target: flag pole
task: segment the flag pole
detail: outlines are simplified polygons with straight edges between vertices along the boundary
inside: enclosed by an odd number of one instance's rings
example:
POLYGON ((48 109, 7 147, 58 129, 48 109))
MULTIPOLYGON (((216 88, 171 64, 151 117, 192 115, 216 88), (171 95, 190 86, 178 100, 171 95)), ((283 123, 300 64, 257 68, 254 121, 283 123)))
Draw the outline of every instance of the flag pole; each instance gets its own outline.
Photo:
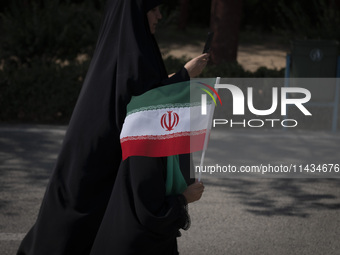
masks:
MULTIPOLYGON (((213 116, 215 108, 215 103, 214 105, 213 103, 208 116, 208 122, 207 129, 204 142, 203 150, 202 152, 200 164, 198 176, 198 180, 200 183, 201 179, 201 178, 203 166, 205 155, 206 149, 207 151, 208 142, 210 134, 210 130, 211 130, 213 116)), ((218 77, 217 76, 215 85, 220 83, 220 77, 218 77)), ((215 93, 214 95, 215 101, 217 97, 217 96, 215 93)))

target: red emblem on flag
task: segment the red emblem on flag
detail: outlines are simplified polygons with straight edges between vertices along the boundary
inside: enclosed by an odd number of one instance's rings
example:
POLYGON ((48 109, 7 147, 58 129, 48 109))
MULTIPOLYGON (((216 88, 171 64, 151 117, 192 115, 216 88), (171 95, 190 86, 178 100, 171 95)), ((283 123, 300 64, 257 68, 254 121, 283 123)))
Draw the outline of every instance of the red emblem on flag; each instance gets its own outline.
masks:
POLYGON ((172 111, 169 111, 163 115, 161 119, 161 125, 163 129, 166 129, 166 131, 170 131, 172 130, 177 126, 179 122, 179 118, 178 114, 172 111))

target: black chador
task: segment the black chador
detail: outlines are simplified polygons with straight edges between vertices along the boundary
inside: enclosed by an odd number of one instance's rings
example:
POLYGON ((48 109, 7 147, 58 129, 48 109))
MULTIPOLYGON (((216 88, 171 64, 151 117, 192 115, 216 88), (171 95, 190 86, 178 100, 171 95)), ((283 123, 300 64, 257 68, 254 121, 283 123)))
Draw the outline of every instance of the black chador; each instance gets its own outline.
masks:
MULTIPOLYGON (((131 167, 137 167, 146 174, 154 174, 155 168, 160 168, 159 176, 151 177, 160 180, 164 173, 161 166, 165 159, 147 160, 129 160, 122 164, 121 169, 126 168, 126 172, 120 170, 121 182, 114 184, 121 161, 121 151, 119 139, 120 130, 125 117, 126 106, 132 95, 138 95, 155 87, 181 81, 189 78, 184 68, 168 79, 158 47, 149 29, 146 13, 153 8, 160 4, 160 0, 108 0, 104 17, 96 47, 88 72, 67 130, 59 156, 48 186, 35 224, 21 243, 17 254, 44 255, 76 255, 89 254, 106 210, 114 186, 117 191, 130 193, 122 195, 121 202, 118 198, 110 203, 110 211, 116 206, 126 208, 126 215, 121 215, 119 211, 111 217, 132 217, 131 224, 135 227, 138 222, 131 209, 134 205, 131 200, 122 200, 126 198, 131 199, 149 200, 144 205, 149 208, 151 200, 156 201, 154 206, 161 208, 160 215, 167 211, 170 217, 160 221, 158 225, 152 221, 143 227, 152 230, 136 244, 136 249, 125 254, 143 254, 136 251, 143 241, 147 245, 160 238, 159 244, 174 248, 175 232, 172 223, 178 228, 183 225, 169 206, 164 206, 159 203, 174 203, 174 210, 180 210, 181 204, 176 200, 166 201, 154 197, 159 190, 157 186, 153 191, 133 190, 128 186, 133 184, 133 180, 141 180, 142 176, 136 176, 137 172, 131 173, 131 167), (141 197, 136 197, 134 192, 142 192, 141 197), (165 234, 167 230, 172 238, 165 234), (150 198, 144 197, 149 194, 150 198)), ((112 250, 105 253, 91 253, 100 255, 105 254, 123 254, 112 250)), ((142 229, 137 228, 136 233, 131 233, 137 237, 142 229)), ((112 238, 116 237, 115 229, 110 229, 113 233, 112 238)), ((98 243, 103 239, 97 236, 98 243)), ((105 218, 110 217, 107 212, 105 218)))
MULTIPOLYGON (((109 255, 113 254, 120 255, 134 254, 139 255, 171 255, 178 254, 176 237, 180 236, 179 229, 188 229, 190 225, 190 220, 185 199, 182 194, 166 195, 166 190, 165 185, 167 173, 167 158, 150 158, 146 157, 132 156, 123 161, 119 169, 116 182, 104 217, 93 246, 91 255, 109 255)), ((190 169, 187 165, 189 161, 183 156, 180 161, 181 169, 190 169)), ((183 172, 183 176, 187 177, 188 172, 183 172)), ((190 184, 190 180, 186 178, 187 184, 190 184)))

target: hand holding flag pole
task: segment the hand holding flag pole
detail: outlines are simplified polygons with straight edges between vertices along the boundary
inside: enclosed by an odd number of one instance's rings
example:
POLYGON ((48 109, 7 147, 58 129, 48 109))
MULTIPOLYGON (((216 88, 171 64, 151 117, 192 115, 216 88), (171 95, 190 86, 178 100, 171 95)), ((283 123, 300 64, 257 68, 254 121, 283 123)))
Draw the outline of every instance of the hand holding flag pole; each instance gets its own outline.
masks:
MULTIPOLYGON (((207 131, 205 137, 203 149, 202 153, 201 158, 198 176, 198 180, 200 183, 201 179, 201 178, 203 166, 205 156, 205 152, 206 152, 210 135, 210 132, 212 125, 213 116, 215 108, 215 104, 212 104, 212 106, 210 109, 210 111, 208 117, 209 118, 208 120, 207 131)), ((220 77, 217 77, 216 79, 216 83, 214 84, 219 84, 220 82, 220 77)), ((215 93, 214 96, 213 96, 216 102, 216 98, 217 96, 215 93)))

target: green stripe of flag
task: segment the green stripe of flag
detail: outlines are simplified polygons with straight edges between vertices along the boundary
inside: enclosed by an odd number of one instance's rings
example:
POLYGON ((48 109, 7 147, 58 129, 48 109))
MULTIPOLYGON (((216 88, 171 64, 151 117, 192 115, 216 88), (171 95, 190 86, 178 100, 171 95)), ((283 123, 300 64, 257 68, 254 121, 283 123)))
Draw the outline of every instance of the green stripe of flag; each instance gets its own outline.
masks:
MULTIPOLYGON (((168 108, 176 108, 189 107, 196 106, 201 104, 202 85, 201 85, 196 82, 185 81, 187 82, 182 82, 168 85, 156 88, 149 91, 139 96, 134 96, 131 100, 127 107, 127 115, 137 112, 141 111, 161 109, 168 108)), ((212 103, 212 100, 208 100, 207 104, 212 103)))

